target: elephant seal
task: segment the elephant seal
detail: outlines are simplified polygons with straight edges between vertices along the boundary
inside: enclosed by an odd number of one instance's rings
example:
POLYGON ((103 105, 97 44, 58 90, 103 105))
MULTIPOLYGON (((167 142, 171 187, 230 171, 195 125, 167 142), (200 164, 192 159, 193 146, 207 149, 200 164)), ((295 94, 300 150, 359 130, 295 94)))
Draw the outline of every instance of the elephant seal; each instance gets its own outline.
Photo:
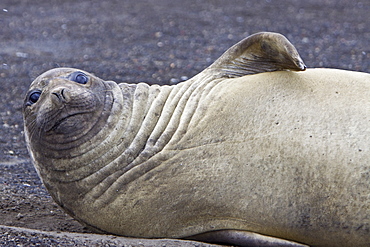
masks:
POLYGON ((259 33, 249 37, 232 47, 213 64, 190 80, 171 86, 119 83, 105 81, 87 72, 69 68, 53 69, 36 78, 26 96, 23 109, 26 140, 34 164, 44 184, 56 202, 73 217, 96 231, 139 238, 180 238, 249 246, 369 246, 370 208, 370 74, 333 69, 307 69, 294 47, 282 35, 273 33, 259 33))

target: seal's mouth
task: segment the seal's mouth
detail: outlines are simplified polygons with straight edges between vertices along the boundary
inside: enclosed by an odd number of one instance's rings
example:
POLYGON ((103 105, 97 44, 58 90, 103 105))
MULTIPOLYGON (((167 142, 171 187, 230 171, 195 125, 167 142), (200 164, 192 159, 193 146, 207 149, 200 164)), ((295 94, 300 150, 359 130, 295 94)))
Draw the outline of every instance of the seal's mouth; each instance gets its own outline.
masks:
POLYGON ((59 134, 68 133, 70 134, 83 128, 83 124, 82 117, 83 113, 76 113, 61 118, 55 121, 51 122, 44 127, 45 132, 54 132, 59 134))

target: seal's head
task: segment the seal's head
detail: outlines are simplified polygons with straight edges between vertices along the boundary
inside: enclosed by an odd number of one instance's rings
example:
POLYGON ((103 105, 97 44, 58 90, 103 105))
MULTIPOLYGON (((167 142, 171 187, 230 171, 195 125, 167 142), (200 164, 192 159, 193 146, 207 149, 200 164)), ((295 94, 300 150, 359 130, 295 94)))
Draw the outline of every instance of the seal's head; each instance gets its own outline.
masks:
POLYGON ((109 107, 113 101, 108 83, 89 73, 79 70, 67 68, 57 68, 44 73, 37 78, 32 83, 24 101, 23 110, 26 137, 31 153, 40 153, 41 152, 47 156, 53 155, 52 152, 45 153, 48 148, 52 150, 58 150, 57 154, 62 156, 63 150, 77 147, 87 141, 99 131, 99 127, 104 125, 109 114, 109 107))

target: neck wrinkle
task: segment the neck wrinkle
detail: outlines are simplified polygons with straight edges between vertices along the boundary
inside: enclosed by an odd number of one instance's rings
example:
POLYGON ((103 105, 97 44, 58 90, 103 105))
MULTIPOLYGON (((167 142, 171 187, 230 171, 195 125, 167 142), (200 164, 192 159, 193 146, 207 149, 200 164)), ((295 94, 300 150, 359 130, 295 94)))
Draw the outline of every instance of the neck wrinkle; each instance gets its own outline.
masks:
POLYGON ((115 104, 120 105, 120 121, 116 121, 110 128, 111 132, 105 143, 98 146, 99 151, 95 152, 93 160, 81 167, 58 175, 58 181, 68 187, 78 186, 80 191, 79 196, 101 206, 105 205, 116 198, 111 195, 120 195, 111 191, 124 191, 127 184, 160 165, 162 160, 168 159, 161 152, 170 143, 180 138, 186 132, 187 124, 191 119, 200 99, 204 94, 203 89, 209 87, 209 83, 214 81, 214 76, 200 74, 188 81, 172 86, 160 86, 156 85, 150 86, 144 83, 133 85, 123 83, 119 85, 121 93, 120 100, 115 99, 115 104))
POLYGON ((161 90, 169 90, 167 99, 162 99, 158 97, 152 102, 143 122, 134 140, 126 151, 112 162, 102 169, 109 170, 110 175, 104 177, 102 181, 85 194, 85 197, 91 199, 91 203, 98 207, 102 207, 113 201, 118 196, 126 190, 129 183, 159 166, 164 161, 169 158, 170 153, 162 152, 172 140, 174 136, 182 136, 187 127, 178 126, 190 121, 201 97, 203 89, 214 79, 213 76, 199 76, 191 80, 177 85, 174 87, 161 87, 161 90), (138 151, 136 144, 139 144, 140 149, 138 153, 132 154, 131 150, 138 151), (152 117, 156 116, 160 112, 160 117, 153 120, 152 117))

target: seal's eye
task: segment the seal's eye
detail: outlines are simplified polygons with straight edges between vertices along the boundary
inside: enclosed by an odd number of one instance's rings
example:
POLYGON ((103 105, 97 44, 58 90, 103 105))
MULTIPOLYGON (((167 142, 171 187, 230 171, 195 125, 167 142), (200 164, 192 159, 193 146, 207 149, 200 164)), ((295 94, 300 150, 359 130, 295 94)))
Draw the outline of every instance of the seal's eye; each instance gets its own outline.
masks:
POLYGON ((37 102, 40 97, 41 93, 41 91, 35 91, 31 93, 30 93, 28 97, 28 100, 27 105, 31 105, 37 102))
POLYGON ((69 76, 69 78, 70 80, 76 82, 80 84, 86 84, 88 81, 88 76, 81 72, 75 72, 73 73, 69 76))

